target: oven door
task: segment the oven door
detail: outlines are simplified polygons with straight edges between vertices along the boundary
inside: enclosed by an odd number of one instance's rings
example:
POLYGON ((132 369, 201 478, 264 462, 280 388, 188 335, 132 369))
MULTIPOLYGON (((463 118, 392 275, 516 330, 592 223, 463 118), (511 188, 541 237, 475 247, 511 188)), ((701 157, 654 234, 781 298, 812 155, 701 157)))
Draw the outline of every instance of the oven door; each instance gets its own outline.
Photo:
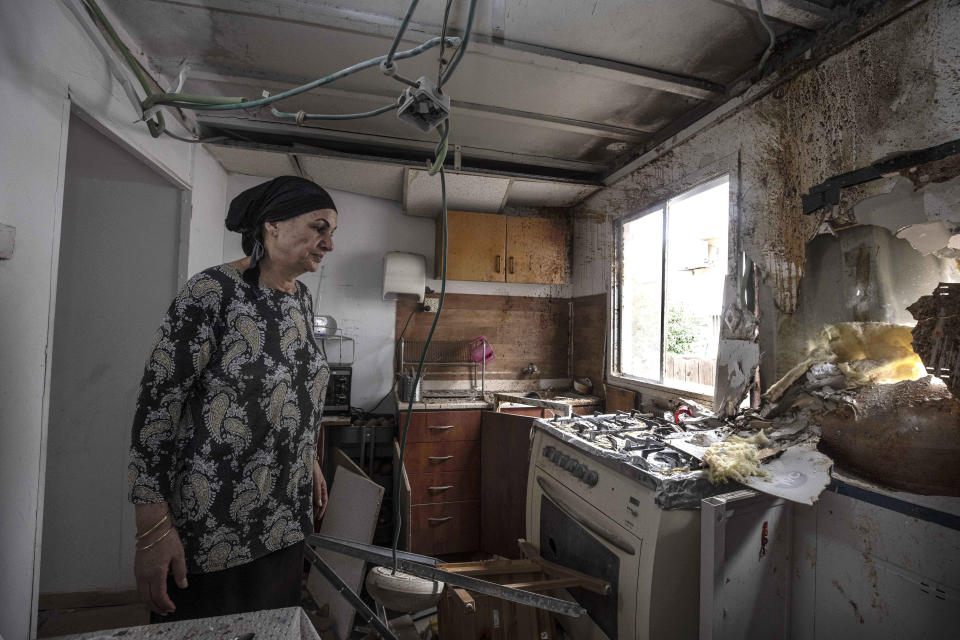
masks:
POLYGON ((636 598, 641 540, 609 518, 594 506, 563 485, 561 481, 539 465, 532 465, 530 482, 528 486, 528 534, 530 541, 538 546, 540 553, 545 559, 607 581, 611 584, 611 594, 604 596, 579 588, 568 589, 568 594, 587 610, 588 616, 576 618, 557 616, 558 621, 574 640, 632 640, 636 635, 636 598))

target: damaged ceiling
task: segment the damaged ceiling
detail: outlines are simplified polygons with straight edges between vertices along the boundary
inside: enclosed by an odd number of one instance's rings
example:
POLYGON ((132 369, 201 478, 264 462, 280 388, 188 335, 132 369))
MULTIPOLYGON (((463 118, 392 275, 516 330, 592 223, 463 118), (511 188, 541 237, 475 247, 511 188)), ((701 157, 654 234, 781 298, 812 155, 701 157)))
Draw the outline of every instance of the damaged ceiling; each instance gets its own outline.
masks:
MULTIPOLYGON (((497 176, 493 191, 505 189, 496 206, 570 206, 589 196, 608 178, 680 124, 717 107, 761 76, 758 64, 771 43, 753 0, 639 0, 529 2, 522 0, 480 1, 468 51, 446 88, 452 100, 449 169, 471 176, 497 176)), ((408 3, 391 0, 354 0, 348 8, 318 1, 266 0, 107 0, 107 7, 142 61, 170 81, 185 62, 190 65, 183 93, 258 98, 263 91, 279 92, 387 52, 408 3)), ((212 147, 227 170, 262 174, 303 172, 331 186, 399 200, 414 180, 404 168, 422 168, 436 145, 436 132, 424 133, 398 120, 392 112, 363 120, 298 124, 272 116, 268 107, 241 111, 196 113, 197 134, 220 138, 212 147)), ((290 112, 347 113, 365 111, 395 102, 404 86, 373 67, 281 103, 280 108, 290 112)), ((837 21, 846 9, 831 0, 762 0, 763 12, 778 41, 762 73, 767 73, 788 55, 795 55, 815 32, 837 21)), ((399 49, 408 49, 440 34, 444 0, 425 0, 419 4, 399 49)), ((399 63, 399 73, 410 78, 437 75, 437 49, 399 63)), ((468 2, 452 2, 448 33, 462 36, 468 2)))

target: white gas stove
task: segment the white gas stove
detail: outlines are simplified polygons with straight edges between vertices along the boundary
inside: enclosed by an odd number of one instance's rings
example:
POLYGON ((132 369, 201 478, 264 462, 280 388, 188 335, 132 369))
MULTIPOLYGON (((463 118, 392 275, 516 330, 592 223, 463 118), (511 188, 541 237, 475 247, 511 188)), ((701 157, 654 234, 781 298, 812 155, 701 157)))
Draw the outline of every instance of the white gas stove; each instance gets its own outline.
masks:
POLYGON ((645 413, 622 413, 535 421, 527 490, 527 537, 547 559, 608 581, 614 589, 608 597, 573 588, 569 594, 588 610, 589 617, 559 620, 573 640, 688 640, 698 636, 700 499, 720 492, 709 484, 697 460, 669 446, 669 435, 681 432, 683 428, 645 413))

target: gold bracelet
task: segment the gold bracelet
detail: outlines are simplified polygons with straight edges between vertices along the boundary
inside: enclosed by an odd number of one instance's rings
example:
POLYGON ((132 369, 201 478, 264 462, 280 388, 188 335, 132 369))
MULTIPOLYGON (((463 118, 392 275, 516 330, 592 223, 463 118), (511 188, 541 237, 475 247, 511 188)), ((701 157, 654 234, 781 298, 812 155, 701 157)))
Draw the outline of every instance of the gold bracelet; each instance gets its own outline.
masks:
POLYGON ((142 534, 136 535, 135 538, 136 540, 140 540, 144 538, 152 533, 159 528, 161 524, 165 522, 168 518, 169 514, 165 514, 160 520, 147 531, 142 534))
POLYGON ((136 547, 136 551, 144 551, 149 549, 158 543, 166 537, 170 532, 174 530, 174 526, 171 526, 153 542, 143 547, 136 547))

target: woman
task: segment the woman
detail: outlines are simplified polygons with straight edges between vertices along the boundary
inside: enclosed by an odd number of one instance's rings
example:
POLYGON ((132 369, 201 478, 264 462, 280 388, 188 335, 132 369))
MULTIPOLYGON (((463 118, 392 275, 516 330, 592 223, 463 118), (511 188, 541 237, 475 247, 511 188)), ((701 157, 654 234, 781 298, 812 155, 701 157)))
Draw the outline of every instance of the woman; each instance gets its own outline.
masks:
POLYGON ((205 270, 190 279, 172 302, 152 346, 140 389, 134 423, 130 466, 130 499, 136 506, 137 541, 134 573, 143 599, 166 621, 298 605, 305 537, 313 531, 314 511, 319 517, 326 502, 326 486, 316 457, 318 432, 329 369, 312 334, 312 299, 298 275, 317 270, 324 255, 333 249, 332 236, 337 226, 337 210, 327 191, 307 180, 286 175, 242 192, 231 203, 225 227, 242 234, 246 258, 205 270))

